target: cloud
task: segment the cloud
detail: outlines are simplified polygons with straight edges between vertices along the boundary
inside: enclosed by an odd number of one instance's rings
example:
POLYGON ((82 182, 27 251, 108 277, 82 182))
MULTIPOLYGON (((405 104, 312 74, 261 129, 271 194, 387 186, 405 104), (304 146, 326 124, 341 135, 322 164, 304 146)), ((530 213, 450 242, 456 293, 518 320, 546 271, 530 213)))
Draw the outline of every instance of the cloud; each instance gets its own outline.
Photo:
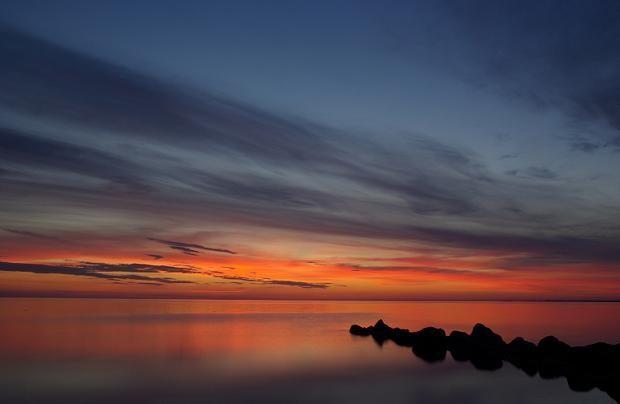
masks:
POLYGON ((199 254, 200 253, 196 250, 191 249, 187 247, 173 245, 169 247, 172 249, 178 250, 180 251, 187 255, 190 255, 195 256, 199 254))
POLYGON ((150 273, 164 272, 173 273, 183 273, 188 274, 197 272, 196 268, 188 266, 181 266, 157 265, 133 263, 129 264, 113 264, 84 261, 80 263, 80 268, 90 271, 113 272, 136 272, 141 273, 145 272, 150 273))
POLYGON ((221 153, 242 153, 287 162, 322 159, 313 151, 325 148, 326 144, 302 123, 296 123, 265 112, 243 103, 171 85, 131 70, 83 55, 51 43, 5 27, 0 27, 0 51, 3 55, 0 73, 5 79, 0 86, 2 104, 14 111, 36 114, 40 117, 128 135, 150 141, 154 140, 176 146, 215 148, 221 153))
POLYGON ((502 160, 509 159, 513 159, 519 157, 519 154, 517 153, 508 153, 510 154, 505 154, 500 156, 501 161, 502 160))
POLYGON ((571 143, 571 147, 573 150, 577 150, 582 152, 591 153, 601 149, 605 147, 605 145, 600 143, 596 143, 591 141, 583 140, 576 140, 571 143))
MULTIPOLYGON (((25 221, 43 205, 47 209, 28 227, 33 229, 46 218, 80 218, 87 222, 95 217, 127 223, 126 218, 149 225, 149 234, 165 234, 172 222, 182 230, 209 223, 283 229, 309 233, 485 250, 562 254, 574 260, 618 261, 618 209, 606 200, 584 200, 582 191, 561 186, 560 173, 535 165, 519 169, 512 175, 495 174, 473 150, 443 143, 429 135, 406 133, 394 144, 382 141, 383 133, 364 135, 262 110, 227 97, 192 90, 117 66, 5 28, 0 33, 1 54, 0 110, 3 118, 16 114, 27 119, 7 119, 0 127, 0 144, 3 197, 0 201, 0 221, 10 226, 17 214, 25 221)), ((487 53, 503 38, 486 38, 491 21, 506 23, 506 18, 485 21, 479 31, 471 23, 482 19, 466 9, 455 27, 443 22, 432 29, 473 30, 481 40, 471 44, 476 66, 488 66, 487 53)), ((190 255, 208 252, 235 254, 234 250, 151 237, 150 240, 190 255)), ((520 71, 509 66, 508 72, 493 71, 492 82, 501 85, 520 71)), ((516 80, 523 88, 536 90, 529 81, 516 80)), ((502 63, 516 60, 515 55, 499 56, 502 63)), ((517 23, 529 17, 518 11, 517 23)), ((519 38, 515 52, 522 51, 523 42, 519 38)), ((441 35, 437 41, 452 40, 441 35)))
POLYGON ((620 250, 614 247, 620 240, 616 238, 587 238, 571 236, 522 235, 510 233, 499 234, 479 233, 447 229, 419 228, 411 228, 410 236, 419 238, 428 241, 434 241, 441 245, 479 250, 529 253, 533 255, 560 257, 567 261, 576 262, 620 262, 620 250))
POLYGON ((330 283, 288 280, 228 275, 216 270, 202 271, 196 268, 189 266, 153 265, 136 263, 122 264, 113 264, 97 262, 81 262, 75 265, 41 264, 6 262, 0 262, 0 272, 25 272, 39 274, 57 274, 90 277, 112 281, 116 283, 138 283, 148 285, 175 284, 192 284, 196 282, 168 277, 150 275, 163 273, 182 274, 200 274, 241 284, 247 283, 255 284, 297 287, 307 289, 324 289, 334 285, 330 283))
POLYGON ((220 271, 211 270, 204 273, 219 279, 230 281, 230 283, 241 284, 245 283, 269 285, 286 286, 297 287, 307 289, 324 289, 334 285, 332 283, 324 282, 311 282, 288 280, 265 278, 240 276, 224 274, 220 271))
POLYGON ((88 147, 72 144, 67 142, 50 139, 43 136, 28 134, 15 130, 0 127, 0 149, 2 153, 4 164, 11 163, 23 166, 29 169, 36 168, 47 170, 52 169, 126 184, 139 182, 134 174, 141 170, 138 166, 120 157, 88 147))
POLYGON ((164 258, 164 256, 157 254, 145 254, 148 256, 156 260, 160 260, 160 259, 164 258))
POLYGON ((13 229, 3 228, 4 231, 14 234, 37 239, 47 240, 59 242, 66 242, 66 240, 33 232, 24 230, 13 229))
POLYGON ((263 280, 257 282, 261 283, 275 285, 286 286, 290 286, 303 288, 308 289, 317 289, 315 288, 322 289, 327 288, 332 284, 328 283, 317 283, 300 281, 282 280, 263 280))
POLYGON ((129 282, 115 281, 112 283, 119 284, 137 284, 151 286, 159 286, 163 285, 161 283, 151 282, 129 282))
POLYGON ((365 265, 350 263, 337 263, 339 267, 351 269, 351 270, 356 272, 367 271, 371 272, 392 271, 421 272, 435 274, 456 274, 460 275, 467 274, 480 274, 485 272, 481 270, 462 268, 449 268, 418 265, 365 265))
POLYGON ((147 239, 153 241, 166 245, 173 249, 179 250, 187 254, 192 255, 197 255, 200 250, 230 254, 234 255, 236 252, 227 249, 208 247, 198 244, 188 243, 176 241, 166 240, 155 238, 148 237, 147 239))
POLYGON ((577 137, 573 137, 571 141, 571 146, 574 150, 578 150, 583 152, 590 153, 600 150, 609 150, 615 152, 620 152, 620 135, 618 135, 605 142, 599 141, 595 141, 583 138, 583 136, 577 137))
POLYGON ((589 142, 574 142, 567 137, 575 150, 591 152, 608 148, 620 137, 620 43, 617 39, 620 35, 620 4, 617 0, 583 1, 528 0, 516 2, 505 0, 492 1, 475 0, 470 2, 448 1, 419 3, 406 22, 391 24, 392 39, 400 50, 419 62, 427 63, 482 89, 527 103, 535 110, 560 110, 570 122, 573 133, 590 137, 589 142), (585 135, 591 123, 599 123, 610 128, 585 135))
POLYGON ((143 281, 158 284, 186 284, 195 282, 167 277, 142 275, 146 273, 195 273, 195 271, 186 267, 177 267, 156 265, 140 264, 113 264, 89 262, 85 262, 75 265, 55 265, 6 262, 0 262, 0 271, 5 272, 25 272, 39 274, 57 274, 90 277, 113 281, 143 281))
MULTIPOLYGON (((283 118, 236 101, 175 87, 132 71, 72 52, 55 45, 12 31, 6 31, 0 45, 5 47, 10 63, 3 65, 4 75, 14 79, 1 100, 7 108, 27 113, 43 109, 51 120, 85 126, 89 131, 112 130, 119 136, 130 133, 133 141, 146 140, 152 145, 159 143, 174 147, 259 160, 265 165, 286 167, 319 177, 335 177, 345 188, 362 186, 375 188, 373 192, 395 192, 407 201, 413 211, 423 214, 456 214, 477 209, 467 195, 458 193, 465 183, 445 174, 442 181, 436 181, 432 167, 423 167, 428 158, 440 159, 449 170, 473 170, 472 161, 460 151, 424 137, 412 136, 409 151, 421 159, 412 159, 410 155, 394 155, 374 142, 323 126, 298 120, 283 118), (51 65, 44 57, 52 58, 55 62, 45 74, 23 66, 51 65), (69 77, 79 77, 84 81, 78 87, 69 77), (394 156, 403 167, 390 167, 394 156), (412 178, 403 177, 404 173, 420 173, 412 178), (122 121, 122 128, 115 126, 122 121)), ((215 176, 216 170, 198 171, 194 169, 160 173, 113 155, 70 143, 42 139, 40 135, 10 132, 20 149, 9 151, 25 165, 39 157, 38 151, 55 150, 50 155, 39 158, 45 166, 106 179, 125 188, 149 191, 152 181, 142 178, 145 173, 165 176, 168 183, 172 180, 202 191, 233 199, 247 198, 258 204, 286 204, 292 208, 303 209, 311 207, 346 209, 343 204, 357 201, 339 202, 341 198, 321 190, 283 183, 281 178, 267 178, 257 175, 215 176)))
POLYGON ((531 166, 523 169, 514 169, 506 171, 506 174, 511 176, 520 177, 533 178, 547 180, 554 180, 558 178, 558 174, 552 170, 544 167, 531 166))

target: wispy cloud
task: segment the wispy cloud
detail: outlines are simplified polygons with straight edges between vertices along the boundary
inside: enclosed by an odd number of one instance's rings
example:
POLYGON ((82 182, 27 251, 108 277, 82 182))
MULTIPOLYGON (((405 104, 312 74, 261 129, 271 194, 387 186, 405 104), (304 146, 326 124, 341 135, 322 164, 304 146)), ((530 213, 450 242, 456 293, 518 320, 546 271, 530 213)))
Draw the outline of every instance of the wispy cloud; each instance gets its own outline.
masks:
POLYGON ((546 180, 554 180, 558 178, 558 174, 552 170, 548 168, 544 167, 531 166, 523 169, 514 169, 506 171, 507 176, 508 175, 517 177, 534 178, 546 180))
POLYGON ((452 275, 456 274, 460 275, 467 274, 481 274, 488 271, 479 269, 463 268, 450 268, 419 265, 365 265, 350 263, 338 263, 339 267, 351 269, 352 271, 359 272, 365 271, 372 272, 392 271, 401 272, 415 272, 435 274, 447 274, 452 275))
POLYGON ((559 3, 553 0, 530 0, 515 2, 504 0, 494 1, 476 0, 467 3, 453 2, 427 2, 422 4, 410 24, 390 27, 399 49, 420 62, 429 63, 487 91, 528 103, 536 110, 556 109, 570 119, 573 132, 580 137, 566 136, 567 141, 574 149, 590 153, 599 150, 620 150, 620 115, 617 110, 620 99, 620 29, 617 21, 620 16, 620 3, 614 0, 604 0, 593 2, 570 1, 559 3), (592 122, 606 125, 610 130, 591 131, 587 129, 592 122), (433 40, 411 40, 429 37, 433 40))
POLYGON ((48 240, 58 242, 67 242, 67 241, 60 238, 55 237, 30 231, 24 230, 13 229, 3 228, 4 231, 10 233, 22 236, 29 237, 37 239, 48 240))
POLYGON ((274 279, 266 277, 254 277, 240 276, 224 274, 223 272, 214 270, 204 272, 207 274, 215 278, 226 280, 236 284, 242 284, 246 283, 255 284, 285 286, 297 287, 307 289, 325 289, 331 286, 335 286, 334 284, 326 282, 311 282, 290 280, 274 279))
POLYGON ((233 255, 237 253, 228 249, 209 247, 198 244, 181 242, 179 241, 166 240, 155 238, 150 238, 150 237, 146 239, 166 245, 173 249, 179 250, 187 254, 192 255, 196 255, 200 252, 196 250, 224 253, 233 255))
POLYGON ((0 271, 7 272, 24 272, 40 274, 57 274, 90 277, 113 281, 143 281, 155 284, 186 284, 195 282, 168 277, 144 275, 142 274, 165 273, 178 273, 185 274, 197 272, 191 268, 170 266, 139 264, 113 264, 89 262, 84 262, 74 265, 33 264, 29 263, 0 262, 0 271))
POLYGON ((89 277, 107 280, 117 283, 137 283, 147 285, 178 284, 191 284, 197 282, 170 277, 154 276, 152 274, 198 274, 228 281, 239 284, 256 284, 295 287, 307 289, 325 289, 335 284, 327 282, 313 282, 279 279, 274 279, 267 277, 254 277, 230 275, 216 270, 201 270, 195 267, 187 266, 154 265, 137 263, 119 264, 114 264, 98 262, 81 262, 74 265, 22 263, 0 261, 0 272, 25 272, 39 274, 56 274, 89 277))
MULTIPOLYGON (((466 249, 566 255, 570 259, 597 262, 619 262, 618 208, 606 200, 584 200, 582 191, 561 185, 562 172, 527 163, 510 175, 493 172, 472 149, 447 144, 429 135, 407 133, 399 144, 390 146, 378 140, 384 135, 358 136, 354 131, 337 129, 253 107, 245 103, 217 95, 192 91, 64 48, 5 28, 0 34, 0 50, 4 56, 0 69, 3 78, 0 110, 32 118, 3 122, 0 139, 2 190, 12 197, 0 199, 0 221, 12 224, 17 210, 27 222, 27 212, 37 211, 43 201, 50 217, 97 217, 128 218, 149 224, 148 234, 166 234, 172 223, 180 228, 195 228, 197 224, 212 223, 292 230, 298 232, 456 247, 466 249)), ((237 254, 229 248, 151 237, 152 241, 188 255, 204 253, 237 254)), ((258 283, 297 281, 249 278, 258 283)), ((515 55, 501 56, 501 65, 514 60, 515 55)), ((598 82, 583 88, 589 92, 599 86, 598 82)), ((478 35, 493 42, 481 27, 478 35)), ((512 68, 507 71, 509 77, 520 73, 512 68)), ((495 71, 494 82, 504 82, 495 71)), ((108 274, 94 269, 81 272, 108 274)), ((494 47, 482 40, 478 46, 494 47)), ((537 89, 526 81, 525 89, 537 89)), ((573 77, 571 73, 563 70, 562 76, 573 77)), ((467 11, 461 18, 472 17, 467 11)), ((615 84, 616 73, 610 73, 615 84)))

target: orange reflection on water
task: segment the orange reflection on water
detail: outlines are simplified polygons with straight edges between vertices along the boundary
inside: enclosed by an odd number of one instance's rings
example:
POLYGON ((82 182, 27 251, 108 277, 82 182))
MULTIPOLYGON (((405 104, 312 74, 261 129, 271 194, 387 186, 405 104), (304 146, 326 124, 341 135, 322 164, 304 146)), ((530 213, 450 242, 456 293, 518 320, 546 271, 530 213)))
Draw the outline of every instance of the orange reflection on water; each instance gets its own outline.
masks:
POLYGON ((154 358, 201 359, 220 362, 224 366, 237 360, 291 364, 297 361, 346 361, 359 354, 347 330, 351 323, 369 324, 381 317, 394 326, 416 329, 431 325, 443 327, 448 331, 455 329, 469 330, 477 322, 484 322, 508 339, 520 336, 536 341, 543 336, 553 334, 572 344, 587 343, 602 340, 615 343, 620 342, 620 328, 617 323, 620 313, 620 303, 521 303, 487 302, 355 302, 180 300, 57 299, 3 299, 0 308, 0 357, 10 359, 49 359, 58 360, 80 358, 128 359, 142 357, 154 358))

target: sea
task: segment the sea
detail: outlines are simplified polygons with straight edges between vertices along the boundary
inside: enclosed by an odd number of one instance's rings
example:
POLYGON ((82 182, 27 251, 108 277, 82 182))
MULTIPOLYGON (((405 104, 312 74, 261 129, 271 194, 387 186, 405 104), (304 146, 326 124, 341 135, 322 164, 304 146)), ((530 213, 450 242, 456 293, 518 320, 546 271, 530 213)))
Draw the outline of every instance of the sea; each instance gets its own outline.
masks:
POLYGON ((448 354, 443 361, 428 363, 414 355, 410 349, 387 342, 380 344, 369 337, 352 336, 348 331, 351 324, 370 325, 382 318, 388 325, 415 330, 430 326, 469 332, 480 321, 508 340, 520 336, 535 342, 547 335, 553 335, 572 345, 583 345, 597 342, 620 343, 620 303, 586 302, 470 302, 306 301, 118 299, 0 298, 0 403, 381 403, 615 403, 607 394, 596 389, 585 392, 572 391, 564 378, 544 379, 537 375, 532 376, 506 362, 499 370, 477 370, 470 362, 457 362, 448 354))

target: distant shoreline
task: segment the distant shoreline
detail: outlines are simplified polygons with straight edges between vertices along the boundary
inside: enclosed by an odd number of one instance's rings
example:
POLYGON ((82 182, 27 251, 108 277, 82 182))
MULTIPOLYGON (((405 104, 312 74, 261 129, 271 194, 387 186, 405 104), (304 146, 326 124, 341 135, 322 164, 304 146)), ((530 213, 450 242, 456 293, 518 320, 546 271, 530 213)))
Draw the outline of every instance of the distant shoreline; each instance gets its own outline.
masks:
POLYGON ((312 299, 302 298, 228 298, 223 297, 213 298, 204 297, 170 296, 104 296, 88 294, 80 295, 22 294, 6 292, 0 292, 0 299, 16 298, 33 299, 85 299, 126 300, 187 300, 228 301, 306 301, 311 302, 315 301, 328 302, 354 302, 419 303, 482 303, 486 302, 491 303, 620 303, 620 300, 590 299, 353 299, 319 298, 312 299))

